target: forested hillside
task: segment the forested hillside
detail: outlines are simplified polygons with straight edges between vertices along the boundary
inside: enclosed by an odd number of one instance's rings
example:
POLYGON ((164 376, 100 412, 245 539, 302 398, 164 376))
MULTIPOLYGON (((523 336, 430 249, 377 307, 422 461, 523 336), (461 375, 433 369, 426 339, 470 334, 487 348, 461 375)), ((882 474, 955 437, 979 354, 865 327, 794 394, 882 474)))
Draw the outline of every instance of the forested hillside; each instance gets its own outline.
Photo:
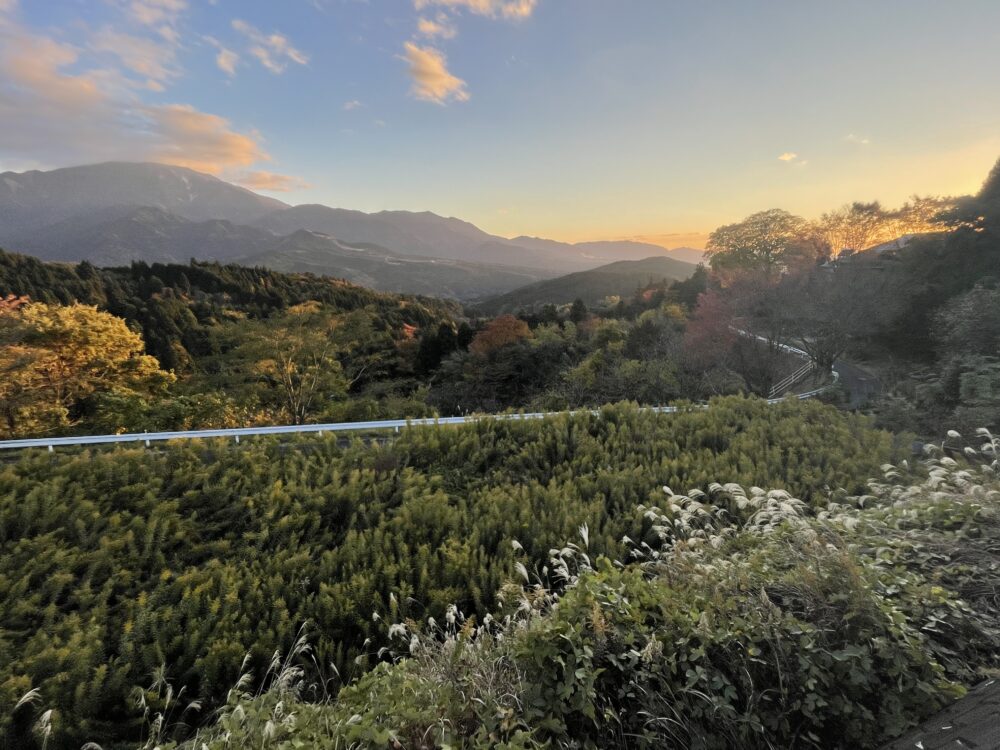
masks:
POLYGON ((695 273, 697 266, 670 257, 653 257, 642 260, 626 260, 532 284, 484 301, 478 306, 482 310, 493 314, 540 308, 549 304, 561 305, 569 304, 578 299, 591 306, 609 302, 609 298, 630 299, 636 292, 661 283, 687 279, 695 273))
POLYGON ((274 272, 258 267, 195 262, 186 265, 134 263, 127 267, 99 269, 90 264, 47 264, 27 256, 0 252, 0 296, 26 296, 35 301, 59 304, 82 303, 96 306, 141 327, 150 352, 168 369, 176 369, 185 360, 203 353, 198 346, 198 332, 227 317, 264 318, 311 300, 341 312, 369 309, 386 318, 386 325, 423 325, 440 319, 456 309, 440 300, 379 293, 338 279, 304 274, 274 272))
MULTIPOLYGON (((1000 427, 1000 162, 997 163, 978 195, 961 200, 946 216, 955 231, 913 242, 884 263, 884 268, 861 273, 884 276, 878 295, 884 301, 881 312, 872 318, 871 336, 859 347, 859 355, 871 357, 879 366, 888 388, 887 396, 876 406, 880 421, 890 428, 916 430, 929 435, 953 428, 968 432, 983 425, 1000 427)), ((858 258, 865 264, 879 261, 858 258)))
POLYGON ((481 616, 498 606, 498 593, 520 562, 545 580, 549 554, 587 525, 591 553, 622 557, 622 537, 655 543, 655 528, 635 507, 660 501, 663 487, 708 489, 712 481, 779 487, 810 503, 824 503, 828 489, 861 492, 865 479, 895 455, 890 436, 820 403, 793 402, 772 408, 761 400, 717 400, 709 410, 659 416, 627 406, 607 407, 598 415, 563 416, 538 422, 486 421, 460 428, 410 429, 387 445, 341 444, 335 439, 178 444, 159 450, 94 451, 62 456, 31 454, 0 469, 0 711, 8 747, 32 747, 33 705, 54 710, 50 747, 75 748, 85 741, 139 740, 144 731, 143 710, 133 701, 138 687, 151 712, 168 710, 164 680, 202 707, 183 716, 184 723, 207 721, 244 669, 261 679, 273 649, 287 650, 306 620, 324 678, 333 690, 381 661, 385 619, 445 620, 450 606, 481 616), (37 687, 38 701, 14 711, 14 703, 37 687))
POLYGON ((441 300, 378 293, 340 280, 231 265, 193 262, 189 265, 135 264, 125 268, 98 269, 88 264, 46 264, 29 257, 0 252, 0 300, 9 295, 15 304, 0 305, 0 370, 9 376, 0 388, 0 412, 49 413, 57 401, 63 417, 0 427, 15 436, 78 430, 109 432, 301 421, 323 418, 334 421, 355 415, 416 416, 427 412, 412 373, 417 334, 424 330, 437 331, 442 322, 452 327, 457 308, 441 300), (99 351, 102 343, 93 326, 42 330, 27 319, 29 307, 72 308, 80 305, 97 306, 107 326, 119 319, 142 335, 137 347, 156 358, 166 374, 173 373, 176 382, 146 393, 125 392, 109 381, 78 397, 64 386, 49 387, 45 369, 55 356, 60 380, 70 386, 84 370, 102 369, 78 354, 99 351), (13 383, 13 374, 32 382, 13 383))
POLYGON ((6 346, 0 369, 11 377, 0 389, 0 411, 7 415, 6 436, 150 430, 424 416, 522 408, 551 409, 602 404, 627 399, 650 405, 769 387, 770 379, 801 364, 777 352, 757 354, 751 341, 735 347, 738 359, 703 363, 701 343, 687 338, 688 318, 708 280, 702 272, 683 282, 653 284, 611 308, 589 311, 583 303, 559 307, 548 305, 532 315, 479 318, 439 300, 376 293, 338 280, 238 266, 192 262, 188 265, 134 264, 128 268, 98 269, 88 264, 46 264, 24 256, 0 253, 0 293, 11 296, 0 308, 0 335, 6 346), (105 370, 101 360, 78 355, 101 351, 96 329, 79 322, 92 317, 79 304, 96 305, 104 330, 128 325, 143 337, 123 353, 125 359, 145 353, 158 359, 162 372, 156 388, 104 377, 82 391, 72 384, 105 370), (33 307, 77 323, 61 329, 39 328, 33 307), (745 379, 763 356, 769 370, 753 382, 745 379), (58 363, 58 388, 45 374, 58 363))

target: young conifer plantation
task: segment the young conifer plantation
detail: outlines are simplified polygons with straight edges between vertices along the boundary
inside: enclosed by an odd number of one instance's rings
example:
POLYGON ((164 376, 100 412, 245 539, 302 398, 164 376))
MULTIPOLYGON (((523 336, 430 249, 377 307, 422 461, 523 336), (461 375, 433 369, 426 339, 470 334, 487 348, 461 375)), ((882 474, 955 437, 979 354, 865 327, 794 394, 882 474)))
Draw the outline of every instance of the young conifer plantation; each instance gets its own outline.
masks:
POLYGON ((650 522, 635 511, 639 505, 660 503, 663 486, 706 491, 716 481, 780 488, 807 502, 825 503, 829 492, 859 493, 880 465, 899 456, 889 435, 822 404, 798 402, 772 407, 759 400, 719 399, 709 409, 662 416, 623 405, 588 414, 535 421, 484 421, 461 428, 411 428, 389 442, 340 441, 334 437, 178 444, 149 449, 100 449, 64 455, 41 452, 4 465, 0 473, 0 655, 4 737, 30 747, 36 707, 53 710, 50 746, 73 747, 92 740, 106 747, 146 739, 150 718, 160 712, 183 725, 207 722, 244 671, 262 681, 273 651, 288 652, 298 634, 307 634, 325 689, 335 691, 386 659, 386 623, 408 618, 444 622, 450 607, 479 619, 498 608, 501 587, 516 577, 516 562, 555 583, 548 556, 587 526, 590 553, 623 560, 629 552, 623 538, 654 543, 650 522), (38 700, 13 711, 14 704, 34 689, 38 700), (198 704, 180 717, 175 707, 198 704))

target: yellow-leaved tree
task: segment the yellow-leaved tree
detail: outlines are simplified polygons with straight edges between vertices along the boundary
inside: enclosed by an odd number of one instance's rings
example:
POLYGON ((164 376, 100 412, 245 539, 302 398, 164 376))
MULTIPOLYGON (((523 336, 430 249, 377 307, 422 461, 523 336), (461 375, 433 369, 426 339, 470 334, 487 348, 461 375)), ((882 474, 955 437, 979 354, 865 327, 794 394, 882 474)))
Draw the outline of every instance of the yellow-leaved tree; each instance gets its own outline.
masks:
POLYGON ((0 436, 11 438, 50 433, 77 423, 84 411, 87 399, 104 393, 148 394, 162 389, 174 380, 173 374, 162 370, 154 357, 144 354, 143 338, 127 326, 124 320, 91 306, 78 304, 60 306, 27 301, 23 297, 0 300, 0 436))

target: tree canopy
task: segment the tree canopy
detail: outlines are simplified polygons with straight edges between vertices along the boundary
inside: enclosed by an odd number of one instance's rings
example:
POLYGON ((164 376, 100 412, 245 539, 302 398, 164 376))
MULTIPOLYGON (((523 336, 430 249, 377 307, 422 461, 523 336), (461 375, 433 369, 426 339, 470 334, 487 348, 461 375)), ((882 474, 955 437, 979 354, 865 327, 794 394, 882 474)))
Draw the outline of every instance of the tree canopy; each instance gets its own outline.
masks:
POLYGON ((740 222, 720 227, 709 236, 706 251, 710 265, 717 274, 759 273, 770 276, 795 268, 808 267, 828 255, 828 247, 808 221, 781 209, 772 209, 753 214, 740 222))
POLYGON ((128 328, 125 321, 92 306, 77 304, 66 306, 30 303, 0 305, 0 411, 3 415, 2 433, 11 437, 49 432, 68 425, 81 416, 87 399, 99 393, 110 392, 126 394, 149 393, 162 388, 174 380, 174 376, 161 370, 156 359, 143 353, 145 347, 141 336, 128 328))

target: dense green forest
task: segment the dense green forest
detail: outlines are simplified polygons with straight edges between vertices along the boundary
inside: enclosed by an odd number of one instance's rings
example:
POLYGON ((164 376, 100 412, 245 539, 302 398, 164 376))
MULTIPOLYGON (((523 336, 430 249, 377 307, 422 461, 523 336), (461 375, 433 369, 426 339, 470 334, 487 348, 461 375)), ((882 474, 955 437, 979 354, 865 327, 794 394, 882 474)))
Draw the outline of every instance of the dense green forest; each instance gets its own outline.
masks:
MULTIPOLYGON (((520 408, 555 409, 632 399, 650 405, 748 390, 746 382, 736 371, 684 358, 683 336, 688 315, 708 282, 704 269, 688 281, 654 285, 608 311, 591 312, 580 302, 518 318, 508 315, 493 319, 465 315, 456 306, 435 300, 377 293, 336 280, 218 264, 165 265, 137 263, 128 268, 97 269, 85 263, 76 266, 45 264, 28 257, 0 253, 0 332, 4 350, 0 371, 10 376, 0 390, 1 431, 14 437, 73 432, 110 432, 428 416, 520 408), (143 384, 127 378, 91 377, 107 371, 106 360, 80 357, 80 351, 100 352, 104 348, 93 324, 122 340, 129 336, 123 325, 142 337, 119 349, 113 370, 132 370, 142 354, 157 358, 161 372, 143 384), (37 323, 51 317, 64 321, 58 326, 37 323), (82 306, 94 306, 106 317, 96 316, 82 306)), ((779 356, 776 372, 798 366, 779 356)))
POLYGON ((186 721, 206 721, 239 677, 242 665, 260 678, 275 647, 286 651, 307 620, 316 658, 332 691, 376 664, 385 641, 384 620, 446 618, 449 605, 481 617, 498 606, 498 594, 520 561, 545 580, 548 556, 586 524, 592 553, 623 557, 622 537, 655 543, 654 524, 635 511, 638 505, 661 502, 662 486, 707 491, 713 481, 782 488, 810 503, 825 503, 828 491, 860 492, 881 464, 898 455, 889 434, 871 430, 864 421, 817 403, 793 402, 772 408, 761 400, 733 398, 716 401, 710 409, 663 416, 623 405, 588 414, 535 421, 484 421, 460 428, 411 428, 388 444, 340 443, 334 438, 277 442, 178 444, 159 450, 88 451, 69 455, 30 454, 0 469, 0 715, 9 747, 25 747, 37 718, 31 704, 12 710, 21 697, 37 688, 37 706, 53 710, 51 747, 78 747, 85 741, 139 740, 145 730, 138 694, 152 712, 167 710, 165 692, 149 687, 157 674, 202 707, 186 721))
POLYGON ((366 418, 373 416, 418 416, 428 412, 412 369, 416 351, 415 332, 453 323, 455 307, 439 300, 379 293, 333 279, 236 266, 193 262, 187 266, 136 263, 127 268, 98 269, 90 265, 45 264, 29 257, 0 253, 0 299, 8 297, 7 305, 0 304, 0 342, 5 346, 0 371, 30 380, 33 368, 39 382, 0 385, 0 409, 9 417, 0 429, 12 436, 66 432, 110 432, 366 418), (41 327, 23 319, 29 307, 90 306, 123 321, 140 336, 140 350, 156 358, 171 381, 154 390, 123 389, 116 380, 80 394, 60 383, 72 383, 81 371, 105 369, 89 361, 67 362, 63 351, 102 347, 88 325, 41 327), (53 411, 53 403, 62 408, 62 419, 26 419, 18 426, 10 415, 53 411))

